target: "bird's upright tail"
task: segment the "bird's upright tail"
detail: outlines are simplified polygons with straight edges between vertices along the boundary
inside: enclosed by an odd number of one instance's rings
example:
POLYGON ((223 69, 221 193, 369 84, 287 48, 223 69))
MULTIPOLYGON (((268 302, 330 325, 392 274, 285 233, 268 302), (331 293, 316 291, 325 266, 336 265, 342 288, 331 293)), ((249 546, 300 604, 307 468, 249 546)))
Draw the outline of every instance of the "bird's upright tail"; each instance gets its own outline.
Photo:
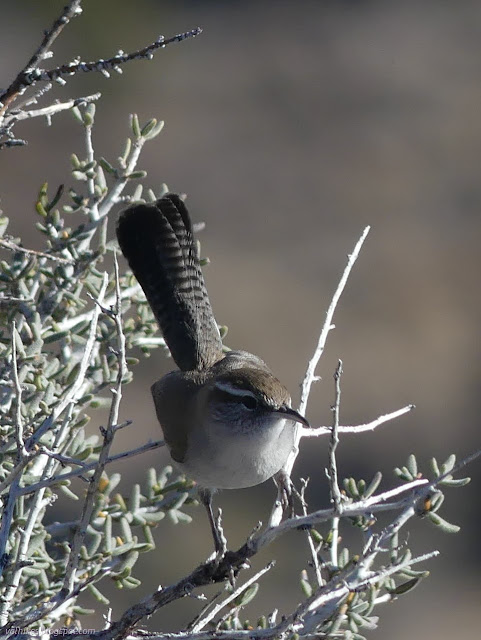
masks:
POLYGON ((117 236, 121 249, 143 290, 161 329, 166 342, 177 365, 183 370, 201 370, 207 368, 222 357, 222 343, 209 300, 196 249, 191 222, 187 209, 178 195, 168 194, 154 203, 133 205, 121 213, 117 225, 117 236))

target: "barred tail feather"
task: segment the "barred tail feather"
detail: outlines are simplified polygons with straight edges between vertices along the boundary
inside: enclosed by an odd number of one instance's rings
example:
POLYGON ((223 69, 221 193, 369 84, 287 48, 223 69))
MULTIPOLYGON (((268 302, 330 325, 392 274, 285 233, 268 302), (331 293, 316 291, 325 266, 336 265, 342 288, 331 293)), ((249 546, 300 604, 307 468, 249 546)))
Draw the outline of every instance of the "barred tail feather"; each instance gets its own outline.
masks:
POLYGON ((154 203, 131 206, 120 215, 117 225, 117 236, 121 249, 143 290, 162 331, 163 335, 177 365, 183 370, 201 370, 207 368, 222 357, 222 343, 209 300, 197 255, 190 217, 182 200, 176 194, 169 194, 154 203))

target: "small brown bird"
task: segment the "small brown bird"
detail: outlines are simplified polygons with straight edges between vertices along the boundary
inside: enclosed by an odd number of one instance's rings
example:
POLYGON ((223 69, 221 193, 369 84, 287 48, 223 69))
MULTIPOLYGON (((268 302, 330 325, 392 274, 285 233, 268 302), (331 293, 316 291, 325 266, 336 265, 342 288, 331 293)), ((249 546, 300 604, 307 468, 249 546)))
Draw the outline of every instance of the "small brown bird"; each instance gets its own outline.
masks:
POLYGON ((166 375, 152 385, 152 393, 158 419, 173 461, 178 468, 199 484, 201 498, 207 509, 217 551, 221 551, 221 541, 212 513, 211 499, 214 489, 243 488, 259 484, 281 472, 294 445, 296 422, 308 426, 307 420, 290 406, 291 399, 287 390, 259 357, 244 351, 224 351, 202 275, 190 218, 183 201, 178 195, 168 194, 154 203, 132 205, 119 216, 117 234, 121 249, 143 290, 162 331, 164 338, 179 369, 166 375))

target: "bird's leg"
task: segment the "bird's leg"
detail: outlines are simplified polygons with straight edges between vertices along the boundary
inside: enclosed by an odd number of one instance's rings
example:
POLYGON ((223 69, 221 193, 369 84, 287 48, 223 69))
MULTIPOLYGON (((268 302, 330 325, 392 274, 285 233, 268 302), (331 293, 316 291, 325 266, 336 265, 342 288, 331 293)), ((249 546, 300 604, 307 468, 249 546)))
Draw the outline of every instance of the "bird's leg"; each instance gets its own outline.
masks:
POLYGON ((209 489, 199 489, 199 497, 206 509, 213 537, 216 556, 220 558, 224 556, 227 550, 227 541, 224 534, 221 523, 221 510, 219 509, 219 514, 217 518, 214 517, 212 506, 212 491, 209 489))
POLYGON ((277 489, 277 498, 269 520, 269 526, 276 526, 280 523, 284 511, 287 511, 288 517, 294 517, 293 486, 289 475, 282 469, 274 475, 273 479, 277 489))
POLYGON ((288 511, 288 517, 294 517, 294 487, 290 477, 282 468, 273 478, 278 490, 283 510, 288 511))

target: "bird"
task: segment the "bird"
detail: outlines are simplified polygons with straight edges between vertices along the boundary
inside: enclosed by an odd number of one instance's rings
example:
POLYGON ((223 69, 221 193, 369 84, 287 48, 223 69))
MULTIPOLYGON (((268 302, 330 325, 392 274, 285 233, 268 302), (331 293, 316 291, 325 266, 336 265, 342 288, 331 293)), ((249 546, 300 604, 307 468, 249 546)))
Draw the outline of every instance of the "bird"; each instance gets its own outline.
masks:
POLYGON ((183 199, 178 194, 168 193, 153 203, 134 203, 121 213, 117 222, 116 233, 121 250, 144 293, 178 369, 166 374, 152 385, 151 390, 157 417, 163 432, 165 442, 175 466, 198 485, 200 497, 207 511, 216 552, 220 553, 223 547, 222 535, 213 515, 212 496, 217 490, 247 488, 261 483, 271 478, 277 479, 295 445, 296 424, 309 425, 307 419, 291 407, 291 398, 288 391, 259 356, 240 350, 228 350, 224 347, 211 305, 203 276, 191 219, 183 199))

